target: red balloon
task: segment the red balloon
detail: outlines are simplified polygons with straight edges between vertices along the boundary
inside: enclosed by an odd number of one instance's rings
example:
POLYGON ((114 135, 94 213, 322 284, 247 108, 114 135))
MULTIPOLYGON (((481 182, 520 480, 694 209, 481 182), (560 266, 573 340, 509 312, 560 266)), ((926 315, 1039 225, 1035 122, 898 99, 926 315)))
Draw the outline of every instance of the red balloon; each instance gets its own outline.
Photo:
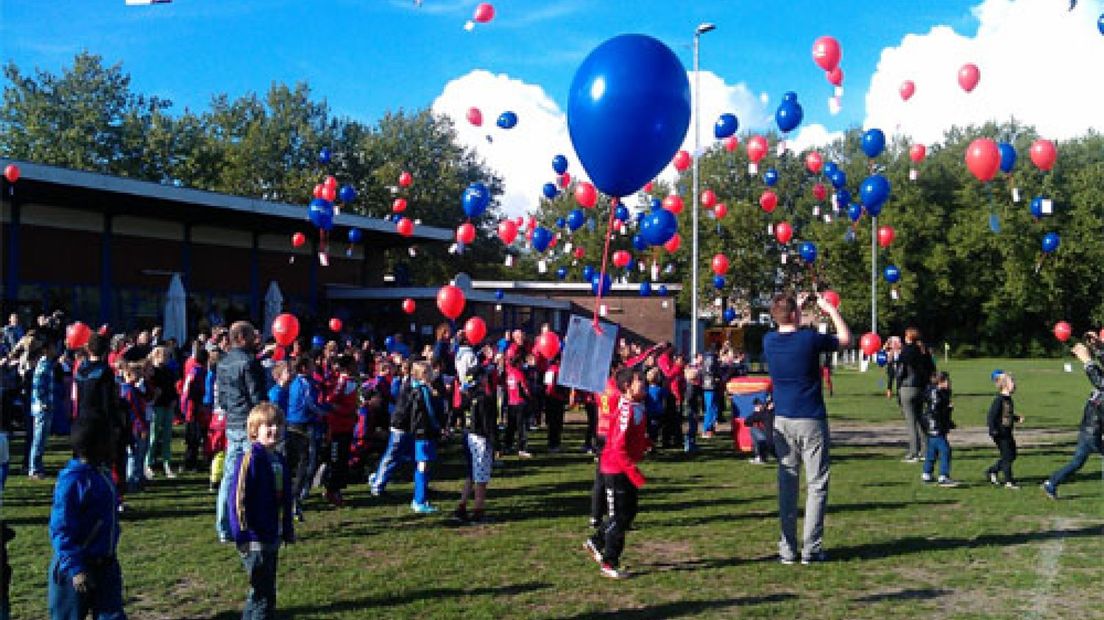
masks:
POLYGON ((336 198, 337 194, 337 190, 336 187, 328 186, 328 185, 323 187, 321 194, 321 198, 329 202, 333 202, 336 198))
POLYGON ((303 246, 306 241, 306 237, 302 232, 297 232, 293 234, 291 239, 293 247, 297 248, 303 246))
POLYGON ((10 164, 5 167, 4 172, 4 176, 9 183, 14 183, 20 178, 21 172, 18 166, 14 164, 10 164))
POLYGON ((673 253, 677 251, 681 245, 681 238, 680 234, 676 232, 664 245, 665 250, 669 252, 669 253, 673 253))
POLYGON ((414 231, 414 224, 409 218, 403 217, 396 223, 396 230, 401 236, 408 237, 412 235, 414 231))
POLYGON ((823 158, 819 152, 815 151, 811 151, 806 155, 805 162, 806 167, 812 174, 819 174, 823 167, 823 158))
POLYGON ((402 310, 407 314, 413 314, 416 309, 416 303, 414 299, 410 298, 406 298, 402 303, 402 310))
POLYGON ((728 208, 724 203, 717 203, 713 209, 714 216, 716 219, 720 219, 724 218, 727 214, 728 208))
POLYGON ((466 321, 463 330, 469 342, 473 345, 477 345, 485 338, 487 331, 487 327, 485 322, 481 317, 473 316, 466 321))
POLYGON ((882 248, 888 248, 892 243, 895 237, 895 231, 891 226, 885 225, 877 228, 877 239, 878 245, 882 248))
POLYGON ((471 244, 475 239, 476 233, 475 226, 469 222, 465 222, 457 227, 455 235, 457 242, 467 245, 471 244))
POLYGON ((1067 321, 1061 321, 1056 323, 1053 329, 1054 336, 1061 342, 1064 342, 1068 341, 1072 334, 1072 327, 1067 321))
POLYGON ((812 56, 814 61, 819 67, 825 71, 830 71, 834 69, 838 66, 841 56, 841 49, 839 43, 834 37, 828 36, 820 36, 814 43, 812 50, 812 56))
POLYGON ((337 333, 341 332, 343 326, 343 322, 338 318, 334 317, 329 320, 328 325, 331 332, 337 333))
POLYGON ((813 186, 812 191, 814 198, 818 201, 823 201, 827 196, 827 191, 825 185, 819 182, 813 186))
POLYGON ((479 4, 476 8, 473 14, 473 21, 480 23, 486 23, 492 20, 495 15, 495 10, 492 4, 484 2, 479 4))
POLYGON ((576 185, 575 192, 575 199, 583 208, 593 208, 597 200, 597 192, 594 186, 589 182, 581 182, 576 185))
POLYGON ((826 78, 828 82, 837 87, 842 85, 843 79, 843 72, 841 68, 837 66, 833 69, 826 72, 826 78))
POLYGON ((284 347, 278 346, 273 349, 272 355, 272 360, 277 362, 285 360, 287 354, 284 347))
POLYGON ((980 79, 980 71, 976 65, 969 63, 962 66, 958 73, 958 82, 960 86, 965 92, 970 93, 977 85, 980 79))
POLYGON ((913 81, 909 80, 905 80, 899 87, 899 93, 902 100, 907 102, 912 97, 915 92, 915 85, 913 81))
POLYGON ((509 245, 513 243, 517 236, 518 232, 518 226, 515 221, 506 219, 500 222, 498 226, 498 234, 500 239, 504 244, 509 245))
POLYGON ((70 349, 78 349, 86 345, 91 335, 91 328, 82 322, 78 321, 67 327, 66 332, 65 345, 70 349))
POLYGON ((909 154, 910 160, 915 163, 920 163, 926 156, 926 146, 922 144, 915 144, 910 147, 909 154))
POLYGON ((298 336, 300 327, 297 319, 293 314, 285 313, 277 316, 273 321, 271 328, 273 337, 280 346, 287 346, 293 343, 298 336))
POLYGON ((1030 148, 1030 157, 1033 163, 1040 169, 1044 171, 1050 171, 1053 167, 1056 161, 1057 157, 1056 147, 1052 141, 1044 139, 1037 139, 1030 148))
POLYGON ((841 299, 838 293, 832 290, 827 290, 820 294, 834 307, 839 308, 841 301, 841 299))
POLYGON ((453 285, 445 285, 440 288, 437 294, 437 305, 442 314, 447 318, 454 320, 461 315, 465 307, 466 301, 463 291, 459 288, 453 285))
POLYGON ((315 198, 322 198, 324 186, 320 183, 315 185, 312 192, 312 196, 315 198))
POLYGON ((573 255, 575 259, 583 259, 585 255, 585 249, 581 246, 574 248, 573 255))
POLYGON ((557 355, 561 347, 561 343, 558 335, 553 332, 549 331, 541 334, 536 338, 534 345, 534 351, 543 354, 546 359, 553 359, 557 355))
POLYGON ((868 356, 873 356, 883 346, 879 335, 872 332, 867 332, 860 339, 860 348, 862 352, 868 356))
POLYGON ((759 201, 760 206, 765 212, 770 213, 777 207, 778 197, 772 190, 765 190, 761 195, 759 201))
POLYGON ((767 140, 763 137, 759 135, 750 137, 747 143, 746 148, 747 155, 749 160, 757 164, 767 153, 768 147, 767 140))
POLYGON ((786 244, 789 243, 793 235, 793 228, 788 222, 784 221, 776 225, 774 229, 774 233, 777 241, 782 244, 786 244))
POLYGON ((481 111, 476 107, 472 107, 468 109, 466 114, 466 118, 471 125, 478 127, 482 125, 483 119, 481 111))
POLYGON ((739 140, 737 136, 734 135, 729 137, 724 140, 724 145, 725 149, 729 152, 734 152, 738 148, 739 144, 739 140))
POLYGON ((619 268, 624 268, 632 261, 632 255, 628 252, 624 250, 618 250, 613 253, 612 258, 614 265, 619 268))
POLYGON ((690 168, 692 161, 690 154, 684 150, 679 150, 675 155, 672 161, 674 168, 680 172, 690 168))
POLYGON ((410 187, 413 182, 413 177, 411 173, 407 171, 403 171, 399 176, 398 181, 399 186, 404 187, 410 187))
POLYGON ((559 178, 559 184, 561 188, 566 187, 571 183, 571 177, 570 173, 565 171, 559 178))
POLYGON ((700 199, 702 206, 708 208, 712 208, 716 205, 717 201, 717 197, 715 193, 711 190, 706 189, 701 195, 700 199))
POLYGON ((972 174, 982 182, 987 182, 993 178, 999 169, 1000 161, 999 147, 996 142, 988 138, 979 138, 972 141, 965 153, 965 160, 968 168, 972 174))
POLYGON ((724 275, 728 270, 730 265, 729 260, 724 254, 717 253, 712 259, 711 264, 712 271, 717 275, 724 275))
POLYGON ((680 214, 684 207, 683 199, 676 194, 671 194, 663 200, 662 204, 664 208, 674 214, 680 214))
POLYGON ((324 188, 327 187, 336 189, 337 185, 337 179, 332 175, 328 175, 324 180, 323 184, 324 188))
POLYGON ((407 200, 404 198, 399 197, 393 200, 392 209, 394 213, 399 213, 404 212, 407 207, 407 200))

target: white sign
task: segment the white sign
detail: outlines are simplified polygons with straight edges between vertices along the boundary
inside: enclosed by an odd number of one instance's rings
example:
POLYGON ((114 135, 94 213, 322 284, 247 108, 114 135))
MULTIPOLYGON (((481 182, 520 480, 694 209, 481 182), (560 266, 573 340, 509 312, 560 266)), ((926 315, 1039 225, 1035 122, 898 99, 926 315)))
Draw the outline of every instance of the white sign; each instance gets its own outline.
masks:
POLYGON ((577 315, 571 315, 564 341, 559 377, 559 385, 597 393, 603 392, 606 388, 612 358, 619 328, 617 324, 600 321, 601 332, 596 331, 591 318, 577 315))

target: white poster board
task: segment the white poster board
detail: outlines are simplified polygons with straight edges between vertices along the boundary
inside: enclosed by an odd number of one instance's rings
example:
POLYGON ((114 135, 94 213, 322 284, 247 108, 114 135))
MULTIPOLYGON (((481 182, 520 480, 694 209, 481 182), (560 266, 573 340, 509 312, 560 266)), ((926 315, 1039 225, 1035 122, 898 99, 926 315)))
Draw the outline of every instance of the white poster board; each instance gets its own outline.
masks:
POLYGON ((601 333, 595 331, 592 318, 571 315, 565 337, 559 376, 559 385, 601 394, 606 389, 612 357, 617 339, 619 325, 600 321, 601 333))

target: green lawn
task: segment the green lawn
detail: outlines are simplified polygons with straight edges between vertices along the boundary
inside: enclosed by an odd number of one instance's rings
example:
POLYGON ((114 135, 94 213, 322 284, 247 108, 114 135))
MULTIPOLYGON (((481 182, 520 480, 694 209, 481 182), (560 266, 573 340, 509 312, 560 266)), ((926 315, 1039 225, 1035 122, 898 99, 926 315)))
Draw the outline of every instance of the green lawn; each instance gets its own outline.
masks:
MULTIPOLYGON (((977 360, 940 364, 952 373, 959 427, 979 426, 992 395, 989 373, 996 366, 1018 374, 1017 406, 1028 419, 1025 427, 1069 430, 1052 445, 1022 444, 1015 470, 1023 490, 992 489, 981 474, 997 454, 992 446, 956 448, 953 474, 967 483, 955 489, 921 486, 918 465, 900 463, 903 445, 835 445, 825 542, 832 561, 821 566, 783 566, 776 561, 777 528, 774 468, 752 465, 734 455, 727 440, 712 439, 695 459, 667 453, 642 464, 650 482, 641 491, 641 515, 629 537, 623 562, 635 576, 626 582, 605 581, 583 549, 594 462, 576 452, 582 426, 569 425, 569 453, 549 456, 539 449, 545 435, 536 432, 536 457, 525 462, 510 458, 492 481, 490 508, 497 523, 474 527, 450 527, 443 516, 418 517, 409 511, 410 481, 393 484, 390 498, 371 498, 363 484, 350 489, 350 506, 336 511, 315 501, 298 531, 300 543, 281 552, 278 601, 284 618, 444 617, 627 618, 715 617, 808 618, 1098 618, 1104 544, 1104 487, 1099 456, 1061 489, 1062 501, 1049 502, 1038 489, 1039 481, 1069 458, 1088 385, 1078 365, 1065 374, 1061 361, 977 360)), ((212 496, 205 481, 195 476, 171 481, 158 478, 147 492, 132 498, 120 548, 129 614, 134 618, 237 618, 247 585, 234 550, 214 541, 212 496)), ((5 493, 4 516, 19 532, 11 547, 13 570, 13 618, 45 618, 45 571, 51 555, 46 527, 52 484, 15 475, 5 493)), ((879 374, 843 370, 836 374, 836 396, 828 403, 833 422, 895 427, 901 416, 879 390, 879 374)), ((451 510, 459 491, 460 458, 455 446, 448 446, 436 474, 435 503, 451 510)), ((64 446, 56 442, 48 463, 55 467, 64 460, 64 446)))

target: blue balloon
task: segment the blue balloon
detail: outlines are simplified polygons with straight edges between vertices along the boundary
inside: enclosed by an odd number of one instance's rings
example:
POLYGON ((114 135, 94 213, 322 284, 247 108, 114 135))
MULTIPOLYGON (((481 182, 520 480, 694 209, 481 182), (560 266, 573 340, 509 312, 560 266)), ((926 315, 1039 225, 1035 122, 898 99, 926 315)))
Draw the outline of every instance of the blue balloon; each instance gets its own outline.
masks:
POLYGON ((1030 204, 1030 211, 1031 215, 1037 219, 1041 219, 1045 215, 1042 208, 1043 196, 1037 196, 1033 198, 1030 204))
POLYGON ((619 204, 615 211, 615 218, 619 221, 623 222, 627 222, 630 218, 630 214, 629 210, 626 206, 619 204))
POLYGON ((500 289, 499 289, 494 292, 495 299, 501 301, 504 297, 504 292, 500 289))
POLYGON ((844 188, 839 188, 836 192, 836 204, 840 206, 846 206, 850 204, 852 199, 852 194, 848 189, 844 188))
POLYGON ((363 231, 358 228, 351 228, 348 232, 348 241, 353 244, 360 243, 363 239, 363 231))
POLYGON ((501 337, 497 342, 497 351, 500 353, 506 353, 509 348, 510 340, 505 337, 501 337))
POLYGON ((732 308, 726 308, 723 313, 723 318, 724 322, 729 323, 736 320, 737 316, 736 311, 732 308))
POLYGON ((568 270, 565 266, 561 266, 556 270, 556 274, 558 278, 562 280, 566 278, 568 274, 568 270))
POLYGON ((357 198, 357 192, 353 186, 346 184, 341 187, 338 195, 341 202, 346 203, 351 203, 357 198))
MULTIPOLYGON (((633 248, 638 251, 644 251, 648 249, 648 243, 645 239, 641 234, 637 234, 633 236, 632 241, 633 248)), ((640 216, 644 216, 643 212, 641 212, 640 216)))
POLYGON ((817 246, 813 243, 805 240, 799 247, 799 253, 802 259, 810 263, 815 262, 817 258, 817 246))
POLYGON ((778 170, 772 167, 767 169, 764 173, 764 182, 769 188, 774 186, 778 183, 779 177, 778 170))
POLYGON ((557 187, 554 183, 549 182, 544 184, 542 188, 542 192, 545 198, 550 199, 554 199, 558 195, 559 191, 557 187))
POLYGON ((874 158, 881 154, 885 147, 885 136, 881 129, 873 128, 868 130, 863 134, 861 142, 861 147, 864 153, 870 158, 874 158))
POLYGON ((1103 35, 1104 35, 1104 14, 1100 14, 1102 15, 1098 18, 1098 24, 1097 22, 1099 32, 1103 35))
POLYGON ((663 208, 663 202, 658 198, 652 197, 649 202, 652 210, 663 208))
POLYGON ((857 222, 861 218, 863 211, 862 206, 857 203, 852 203, 847 206, 848 215, 849 219, 853 222, 857 222))
POLYGON ((883 272, 883 276, 888 283, 893 284, 899 281, 901 275, 899 270, 896 266, 891 264, 884 267, 883 272))
POLYGON ((549 246, 553 238, 553 233, 542 226, 537 226, 533 231, 531 242, 534 249, 539 253, 543 253, 549 246))
POLYGON ((574 232, 583 226, 586 222, 587 218, 585 213, 581 208, 577 208, 568 213, 566 220, 567 225, 570 231, 574 232))
POLYGON ((501 113, 497 120, 497 126, 503 129, 512 129, 517 124, 518 118, 514 112, 510 111, 501 113))
POLYGON ((609 39, 590 53, 577 70, 569 90, 567 116, 570 137, 587 175, 600 191, 614 197, 622 197, 635 192, 665 168, 682 143, 688 129, 691 107, 690 88, 685 67, 668 47, 654 38, 637 34, 626 34, 609 39))
POLYGON ((713 282, 714 288, 719 289, 717 290, 723 289, 726 284, 726 280, 724 276, 718 275, 713 276, 713 282))
POLYGON ((890 185, 886 178, 880 175, 871 175, 864 180, 860 188, 861 201, 871 215, 875 215, 881 211, 881 208, 888 199, 890 194, 890 185))
POLYGON ((1002 142, 998 144, 998 147, 1000 155, 1000 170, 1005 173, 1009 173, 1013 170, 1017 160, 1017 153, 1013 145, 1009 143, 1002 142))
POLYGON ((600 295, 604 296, 608 295, 612 285, 612 280, 609 274, 595 274, 590 280, 592 291, 594 295, 600 295), (598 292, 600 288, 602 292, 598 292))
POLYGON ((643 210, 641 210, 636 212, 634 218, 637 223, 641 222, 646 214, 643 210))
POLYGON ((331 230, 333 226, 333 218, 334 212, 332 203, 321 198, 316 198, 311 201, 308 212, 309 219, 316 228, 327 231, 331 230))
POLYGON ((884 351, 878 351, 875 356, 875 361, 878 366, 883 367, 888 363, 888 354, 884 351))
POLYGON ((490 200, 490 193, 486 185, 481 182, 472 182, 465 190, 462 196, 462 206, 465 213, 469 218, 475 218, 482 214, 486 209, 490 200))
POLYGON ((592 280, 595 274, 597 273, 594 267, 590 265, 585 265, 582 271, 583 280, 588 282, 592 280))
POLYGON ((738 119, 734 114, 728 113, 722 113, 714 124, 714 134, 716 139, 725 139, 735 134, 738 128, 738 119))
POLYGON ((837 169, 827 176, 835 189, 840 189, 846 186, 847 180, 846 172, 837 169))
POLYGON ((875 207, 876 206, 865 207, 866 213, 872 217, 878 217, 884 208, 880 205, 875 207))
POLYGON ((1041 243, 1042 251, 1047 254, 1052 253, 1057 250, 1060 244, 1060 235, 1056 232, 1049 232, 1044 235, 1041 243))
POLYGON ((828 161, 823 164, 823 168, 822 170, 824 175, 830 178, 835 172, 839 171, 838 165, 832 161, 828 161))
POLYGON ((642 297, 647 297, 651 295, 652 291, 651 284, 647 281, 642 281, 639 286, 639 295, 642 297))
POLYGON ((324 347, 326 343, 326 341, 324 337, 320 335, 313 336, 311 341, 312 347, 316 349, 320 349, 324 347))
POLYGON ((779 128, 783 133, 787 133, 799 126, 803 119, 803 110, 801 106, 797 101, 795 93, 787 93, 778 107, 775 114, 775 119, 779 128))
POLYGON ((562 228, 566 226, 566 222, 565 218, 561 217, 557 218, 557 219, 555 224, 557 228, 562 228))
POLYGON ((667 209, 659 208, 652 211, 640 222, 640 235, 649 245, 660 246, 667 242, 677 231, 677 218, 667 209))
POLYGON ((634 258, 630 258, 629 262, 626 264, 625 268, 626 272, 630 272, 637 267, 637 262, 634 258))
POLYGON ((668 294, 668 289, 666 285, 661 284, 658 288, 657 291, 658 295, 662 297, 666 297, 668 294))
POLYGON ((328 147, 322 147, 318 154, 318 162, 324 165, 330 163, 332 155, 331 149, 328 147))
POLYGON ((557 154, 552 161, 552 167, 556 174, 561 175, 567 171, 568 167, 568 161, 565 156, 561 154, 557 154))

